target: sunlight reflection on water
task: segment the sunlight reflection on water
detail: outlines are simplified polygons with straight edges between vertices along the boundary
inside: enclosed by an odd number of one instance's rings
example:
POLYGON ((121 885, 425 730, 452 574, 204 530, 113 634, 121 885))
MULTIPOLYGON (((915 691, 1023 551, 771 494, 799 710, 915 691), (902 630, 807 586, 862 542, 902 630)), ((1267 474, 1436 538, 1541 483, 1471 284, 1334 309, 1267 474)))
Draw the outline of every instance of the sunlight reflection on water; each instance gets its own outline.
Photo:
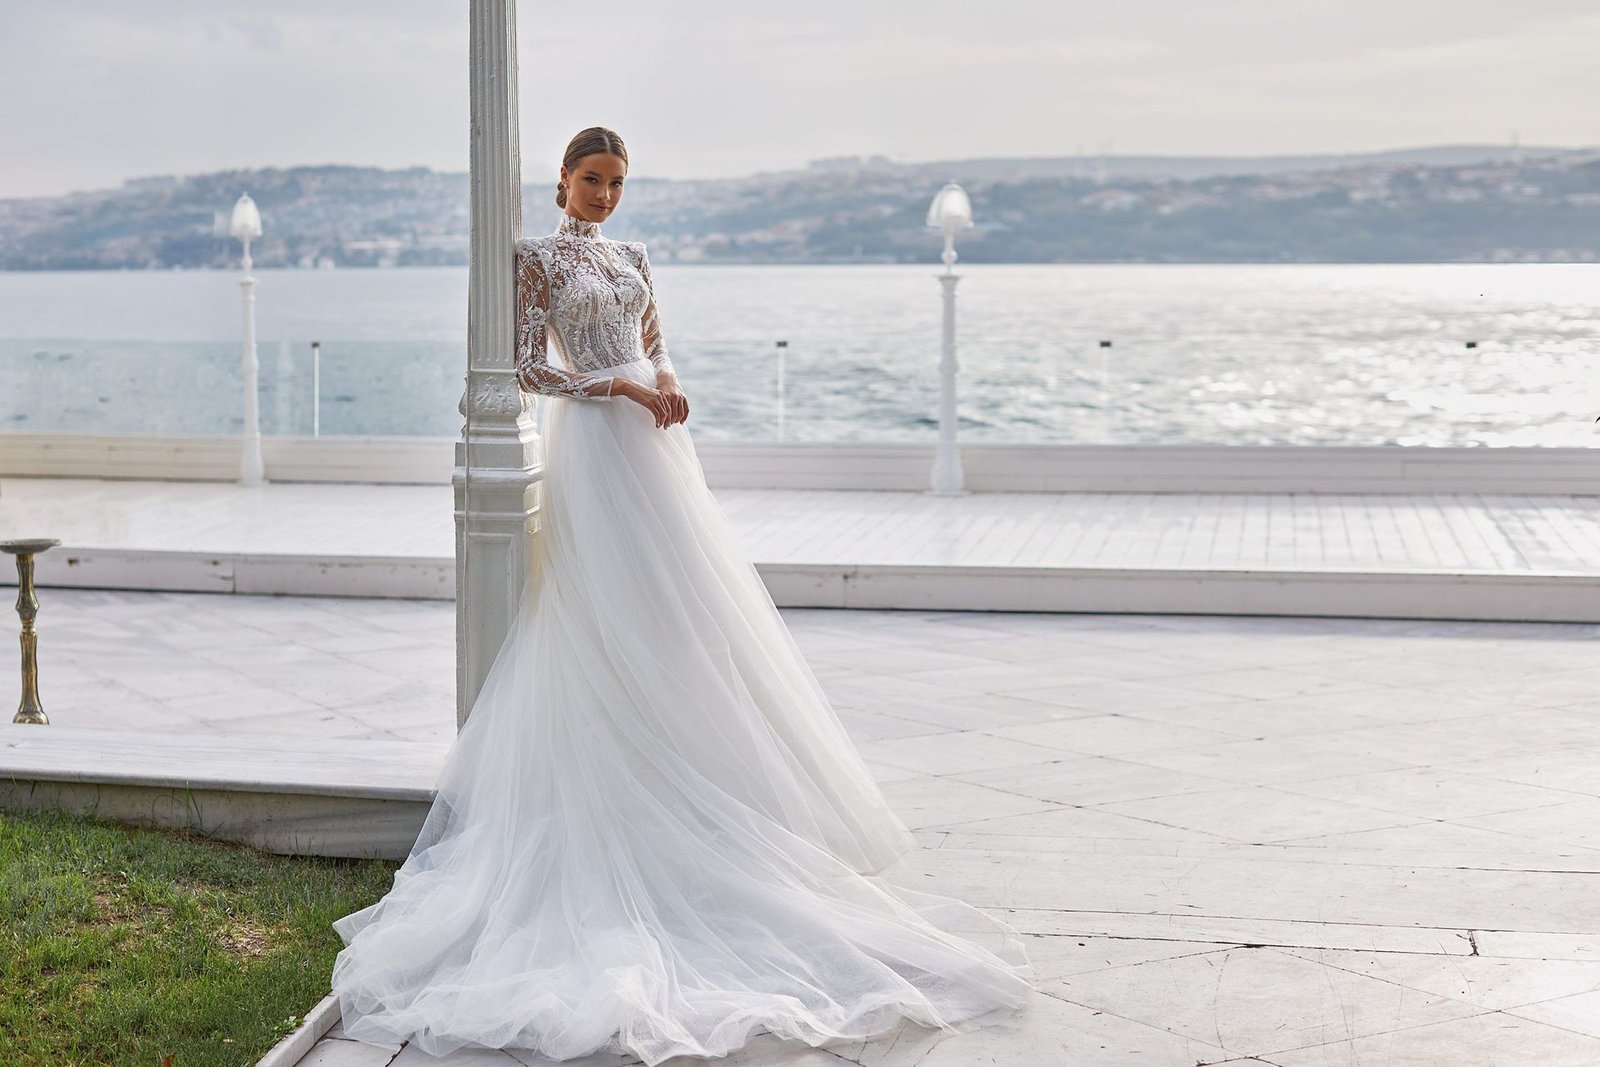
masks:
MULTIPOLYGON (((1208 443, 1591 445, 1600 440, 1600 265, 1113 265, 961 265, 958 316, 962 437, 974 441, 1208 443)), ((690 428, 704 439, 771 439, 777 427, 777 341, 785 340, 784 436, 797 440, 929 440, 935 435, 940 311, 936 266, 658 266, 657 286, 670 349, 693 405, 690 428)), ((0 273, 0 429, 226 434, 240 427, 237 278, 220 272, 0 273)), ((322 340, 321 421, 324 434, 455 434, 465 352, 465 269, 261 271, 258 293, 263 424, 267 433, 310 432, 310 340, 322 340)))

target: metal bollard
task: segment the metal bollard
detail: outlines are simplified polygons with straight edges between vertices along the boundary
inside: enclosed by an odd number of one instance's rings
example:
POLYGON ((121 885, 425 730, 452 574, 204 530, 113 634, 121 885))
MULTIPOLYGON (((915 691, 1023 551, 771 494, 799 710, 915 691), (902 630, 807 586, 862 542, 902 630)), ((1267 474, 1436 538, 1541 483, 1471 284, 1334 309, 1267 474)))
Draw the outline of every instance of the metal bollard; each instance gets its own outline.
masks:
POLYGON ((38 695, 37 640, 34 624, 39 605, 34 586, 34 556, 61 543, 56 539, 22 539, 0 542, 0 550, 15 555, 17 559, 19 593, 16 610, 21 618, 22 692, 19 708, 12 722, 28 724, 49 724, 38 695))

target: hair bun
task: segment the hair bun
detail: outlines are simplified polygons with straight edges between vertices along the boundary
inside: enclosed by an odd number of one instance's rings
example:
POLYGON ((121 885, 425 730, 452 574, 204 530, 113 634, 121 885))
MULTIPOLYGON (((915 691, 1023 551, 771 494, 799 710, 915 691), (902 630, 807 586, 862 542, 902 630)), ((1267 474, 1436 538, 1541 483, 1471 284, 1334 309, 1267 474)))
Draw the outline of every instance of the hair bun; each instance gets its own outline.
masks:
MULTIPOLYGON (((569 143, 563 155, 563 165, 570 175, 583 158, 589 155, 602 152, 617 156, 626 165, 628 161, 627 151, 619 135, 614 131, 604 127, 591 127, 579 132, 569 143)), ((564 208, 567 201, 566 184, 558 181, 555 203, 564 208)))

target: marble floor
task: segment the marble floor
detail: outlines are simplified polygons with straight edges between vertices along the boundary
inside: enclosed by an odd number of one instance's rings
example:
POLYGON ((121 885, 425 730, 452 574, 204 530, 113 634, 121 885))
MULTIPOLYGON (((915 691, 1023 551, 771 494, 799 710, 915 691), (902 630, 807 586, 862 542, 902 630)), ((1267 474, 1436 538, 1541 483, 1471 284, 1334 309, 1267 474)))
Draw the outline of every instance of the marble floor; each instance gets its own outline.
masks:
MULTIPOLYGON (((1600 572, 1592 547, 1600 536, 1600 497, 1451 493, 1417 494, 987 492, 953 497, 890 491, 721 489, 715 492, 749 555, 761 563, 953 564, 967 566, 1307 570, 1595 575, 1600 572)), ((454 559, 454 533, 451 486, 284 483, 245 488, 232 483, 11 477, 0 488, 0 537, 55 536, 68 548, 288 555, 454 559)))
MULTIPOLYGON (((783 613, 885 791, 925 846, 888 873, 891 879, 959 896, 1005 917, 1028 935, 1040 991, 1020 1026, 947 1037, 909 1025, 880 1039, 809 1049, 764 1036, 723 1062, 732 1067, 909 1067, 1271 1064, 1280 1067, 1561 1067, 1600 1064, 1600 625, 1199 616, 809 610, 783 613)), ((438 741, 452 735, 453 608, 448 602, 47 590, 39 622, 44 704, 55 723, 250 735, 282 733, 438 741)), ((336 1027, 301 1062, 309 1067, 539 1064, 533 1055, 485 1050, 443 1058, 347 1040, 336 1027)), ((0 702, 16 703, 17 676, 0 674, 0 702)))

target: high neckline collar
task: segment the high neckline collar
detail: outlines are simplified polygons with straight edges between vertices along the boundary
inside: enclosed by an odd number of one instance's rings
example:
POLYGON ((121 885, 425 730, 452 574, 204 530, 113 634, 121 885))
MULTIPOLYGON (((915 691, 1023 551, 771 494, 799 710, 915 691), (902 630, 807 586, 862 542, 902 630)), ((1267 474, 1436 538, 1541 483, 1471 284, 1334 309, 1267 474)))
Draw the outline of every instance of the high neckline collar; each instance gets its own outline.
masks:
POLYGON ((578 236, 592 238, 598 238, 602 236, 599 223, 583 219, 568 213, 563 212, 558 228, 558 232, 578 236))

